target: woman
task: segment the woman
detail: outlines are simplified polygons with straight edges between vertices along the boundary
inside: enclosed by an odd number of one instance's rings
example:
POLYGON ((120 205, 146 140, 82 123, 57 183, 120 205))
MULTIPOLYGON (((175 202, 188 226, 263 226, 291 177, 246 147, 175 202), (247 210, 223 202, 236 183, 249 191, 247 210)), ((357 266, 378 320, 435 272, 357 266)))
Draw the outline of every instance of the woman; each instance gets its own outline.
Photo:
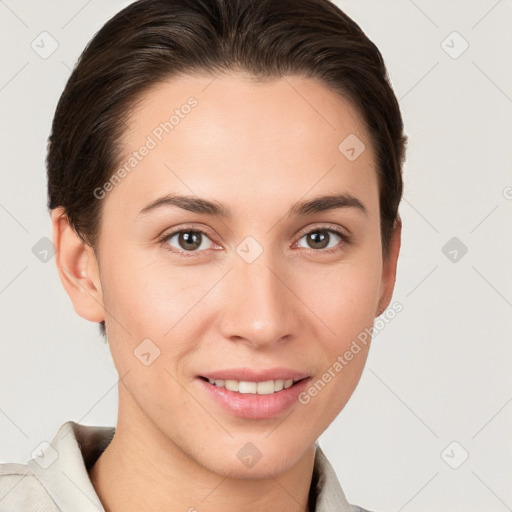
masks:
POLYGON ((391 303, 400 244, 400 204, 405 140, 401 116, 380 53, 353 21, 327 0, 139 0, 118 13, 92 38, 72 74, 57 106, 47 153, 48 191, 59 275, 78 315, 98 324, 109 344, 120 379, 118 419, 116 429, 66 422, 43 453, 26 465, 4 464, 1 470, 2 510, 209 511, 355 511, 364 509, 349 504, 317 439, 344 407, 359 381, 368 353, 372 323, 391 303))

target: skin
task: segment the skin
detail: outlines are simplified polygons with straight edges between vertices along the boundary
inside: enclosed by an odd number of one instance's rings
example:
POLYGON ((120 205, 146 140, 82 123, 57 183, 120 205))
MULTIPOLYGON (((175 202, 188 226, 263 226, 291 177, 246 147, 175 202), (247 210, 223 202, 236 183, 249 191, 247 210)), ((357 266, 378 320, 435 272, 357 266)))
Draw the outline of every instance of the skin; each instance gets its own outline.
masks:
POLYGON ((194 95, 199 104, 104 199, 97 255, 75 235, 61 207, 51 212, 60 277, 78 314, 95 323, 105 319, 110 348, 120 377, 118 422, 115 437, 89 473, 106 511, 166 510, 231 511, 308 511, 307 499, 313 469, 316 440, 341 411, 357 385, 367 357, 368 344, 306 406, 297 402, 280 416, 265 420, 234 417, 205 394, 195 377, 203 372, 238 367, 262 368, 287 367, 307 372, 315 382, 390 303, 394 286, 401 228, 398 221, 387 260, 382 257, 377 176, 373 149, 358 112, 345 99, 315 79, 293 76, 256 83, 240 72, 217 76, 183 76, 163 83, 146 92, 133 111, 122 141, 127 154, 140 147, 155 127, 194 95), (146 215, 139 213, 147 204, 168 193, 194 195, 222 203, 234 213, 230 220, 167 206, 146 215), (366 214, 356 208, 341 208, 309 215, 287 216, 293 203, 336 192, 352 194, 365 206, 366 214), (176 236, 161 243, 156 237, 182 228, 207 230, 199 249, 181 258, 176 251, 187 252, 176 236), (331 233, 328 248, 317 248, 306 234, 335 226, 353 235, 350 244, 331 233), (339 143, 353 133, 366 145, 366 150, 352 163, 338 149, 339 143), (147 337, 159 347, 160 355, 149 367, 142 364, 133 351, 147 337), (257 240, 264 252, 253 262, 247 263, 235 250, 248 235, 257 240), (261 451, 263 457, 250 469, 240 462, 236 452, 249 441, 261 451))

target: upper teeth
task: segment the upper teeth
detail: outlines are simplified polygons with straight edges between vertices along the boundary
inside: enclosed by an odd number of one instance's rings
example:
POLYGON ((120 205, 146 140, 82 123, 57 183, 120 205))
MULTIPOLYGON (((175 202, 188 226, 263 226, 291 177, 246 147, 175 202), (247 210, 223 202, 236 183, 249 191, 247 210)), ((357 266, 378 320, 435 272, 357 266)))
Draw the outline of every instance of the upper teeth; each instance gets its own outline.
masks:
POLYGON ((260 382, 241 381, 217 379, 208 379, 210 383, 220 387, 223 387, 229 390, 245 394, 271 394, 291 387, 295 381, 292 379, 285 380, 283 379, 260 382))

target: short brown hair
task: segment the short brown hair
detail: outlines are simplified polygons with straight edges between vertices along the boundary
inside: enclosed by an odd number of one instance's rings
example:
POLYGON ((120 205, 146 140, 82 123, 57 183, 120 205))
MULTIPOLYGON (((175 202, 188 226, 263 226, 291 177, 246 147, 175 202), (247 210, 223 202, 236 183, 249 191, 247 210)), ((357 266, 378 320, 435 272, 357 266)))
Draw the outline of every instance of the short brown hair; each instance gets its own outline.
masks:
MULTIPOLYGON (((141 94, 156 83, 186 73, 212 73, 243 70, 256 77, 269 78, 298 74, 318 79, 350 101, 361 115, 375 149, 378 172, 382 249, 386 258, 402 194, 402 169, 406 142, 399 105, 390 85, 381 53, 355 22, 328 0, 137 0, 108 21, 86 46, 75 67, 58 102, 49 139, 47 156, 48 208, 64 207, 71 225, 83 241, 94 248, 98 237, 102 203, 92 192, 109 180, 119 163, 121 151, 119 144, 130 109, 141 94)), ((105 336, 105 325, 101 322, 101 332, 105 336)))

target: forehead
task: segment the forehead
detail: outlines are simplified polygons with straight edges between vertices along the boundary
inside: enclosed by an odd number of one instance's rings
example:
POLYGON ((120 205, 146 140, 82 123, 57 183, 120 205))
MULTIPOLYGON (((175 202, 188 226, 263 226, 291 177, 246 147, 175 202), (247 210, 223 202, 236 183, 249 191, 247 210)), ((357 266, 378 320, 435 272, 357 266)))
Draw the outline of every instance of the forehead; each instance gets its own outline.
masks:
POLYGON ((251 207, 251 200, 292 202, 311 193, 337 191, 376 196, 377 178, 372 147, 360 115, 349 101, 317 80, 296 75, 259 81, 239 72, 215 77, 207 75, 177 77, 153 86, 142 95, 132 109, 121 143, 123 149, 120 166, 125 165, 128 174, 110 195, 118 208, 126 208, 135 203, 142 208, 144 202, 166 192, 178 192, 214 198, 220 202, 238 200, 241 206, 251 207), (130 159, 133 166, 126 166, 130 159))

